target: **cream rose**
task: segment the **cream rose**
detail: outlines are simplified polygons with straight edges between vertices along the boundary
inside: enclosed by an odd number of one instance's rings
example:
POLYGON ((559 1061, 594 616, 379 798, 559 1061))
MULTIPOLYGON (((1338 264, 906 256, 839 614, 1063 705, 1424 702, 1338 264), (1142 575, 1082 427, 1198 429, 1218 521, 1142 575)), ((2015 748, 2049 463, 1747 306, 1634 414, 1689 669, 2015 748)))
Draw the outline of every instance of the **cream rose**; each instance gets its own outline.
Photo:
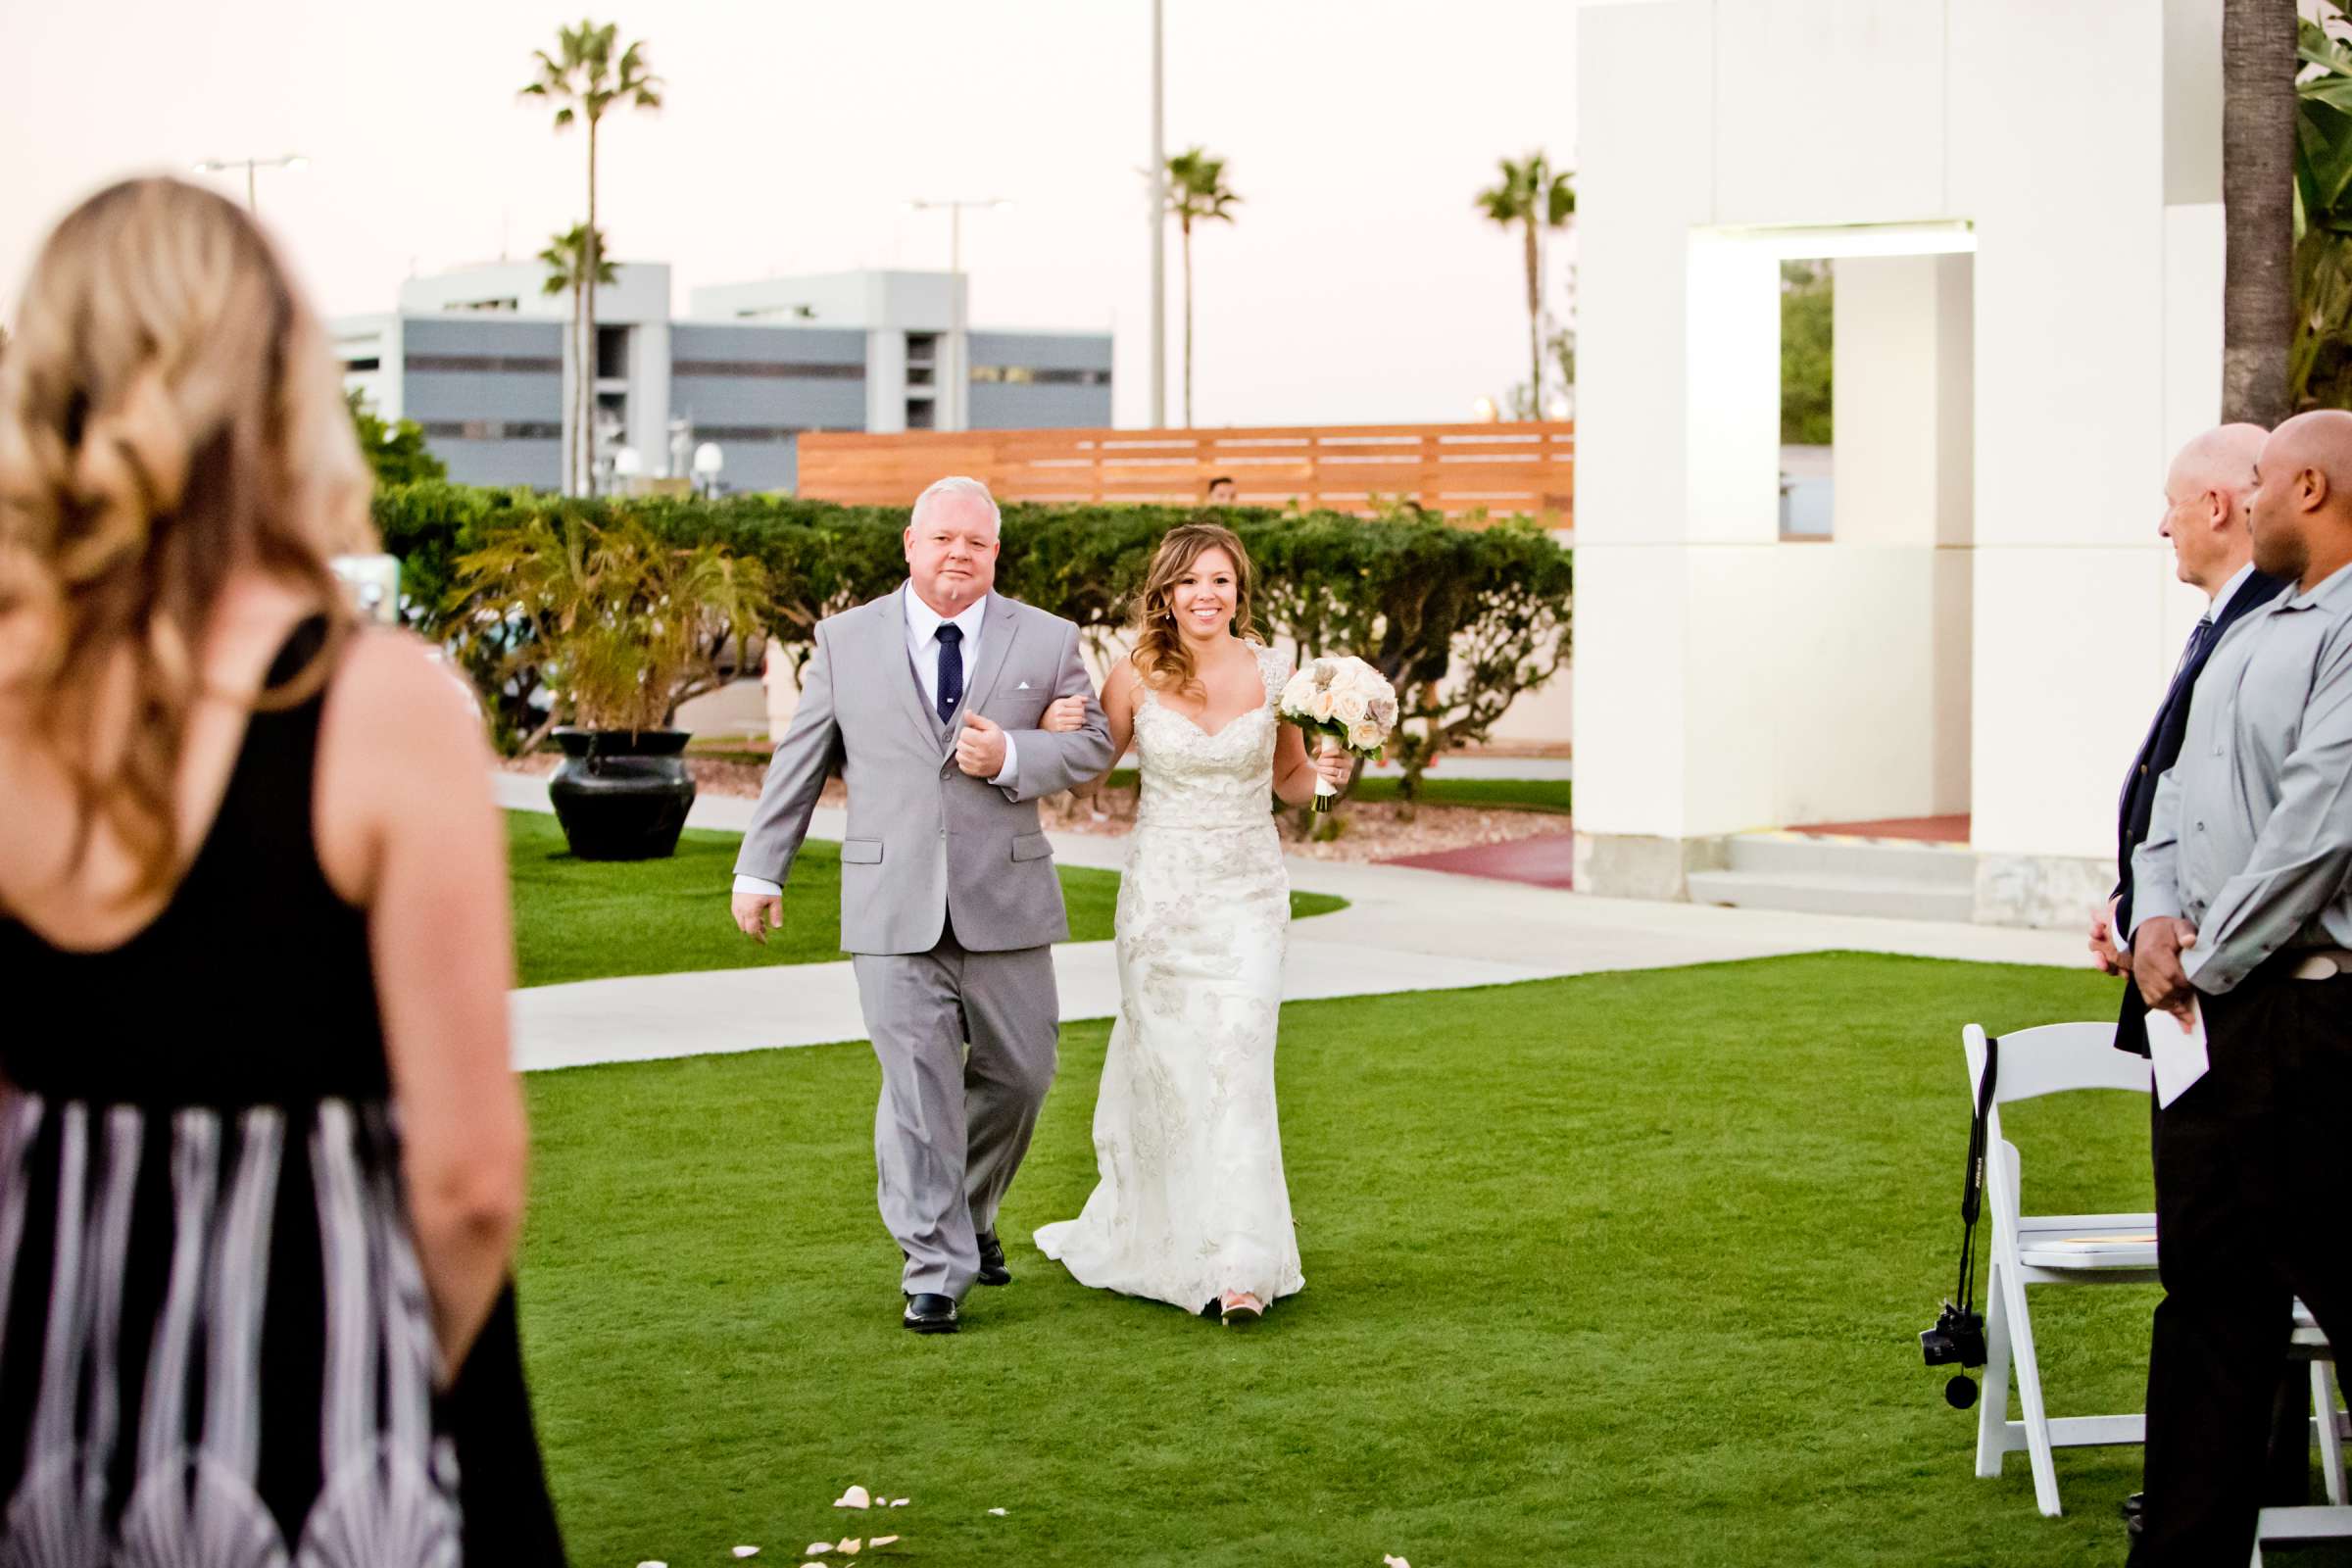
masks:
POLYGON ((1334 694, 1327 690, 1317 691, 1308 707, 1308 710, 1314 719, 1320 722, 1330 720, 1334 715, 1336 701, 1334 694))
POLYGON ((1381 746, 1385 737, 1381 726, 1368 718, 1351 724, 1349 730, 1349 739, 1352 746, 1360 751, 1371 751, 1381 746))
POLYGON ((1369 701, 1362 691, 1345 688, 1335 693, 1332 704, 1332 716, 1341 722, 1352 727, 1363 723, 1370 715, 1369 701))

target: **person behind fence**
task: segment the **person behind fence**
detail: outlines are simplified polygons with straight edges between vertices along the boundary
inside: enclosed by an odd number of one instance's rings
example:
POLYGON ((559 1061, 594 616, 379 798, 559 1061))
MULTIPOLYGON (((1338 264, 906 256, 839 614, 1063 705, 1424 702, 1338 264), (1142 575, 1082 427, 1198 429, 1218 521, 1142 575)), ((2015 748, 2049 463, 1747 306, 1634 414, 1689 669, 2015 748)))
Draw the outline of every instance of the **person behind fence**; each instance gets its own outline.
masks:
POLYGON ((2273 1395, 2294 1297, 2301 1297, 2334 1346, 2352 1345, 2352 1225, 2341 1200, 2342 1121, 2352 1098, 2352 413, 2325 411, 2290 418, 2263 444, 2248 512, 2255 567, 2291 585, 2220 638, 2196 685, 2179 760, 2159 782, 2147 836, 2132 858, 2132 966, 2157 1054, 2159 1093, 2174 1096, 2153 1123, 2160 1271, 2165 1297, 2156 1310, 2146 1419, 2146 1517, 2130 1558, 2136 1568, 2245 1562, 2253 1544, 2273 1395))
POLYGON ((68 1563, 335 1562, 360 1568, 562 1562, 511 1340, 495 1512, 466 1496, 449 1394, 501 1298, 524 1201, 525 1117, 508 1054, 509 906, 488 749, 473 705, 413 638, 360 625, 328 558, 368 544, 368 482, 327 338, 245 211, 189 184, 151 178, 107 188, 66 217, 35 259, 0 379, 0 972, 10 980, 0 1107, 0 1561, 68 1563))

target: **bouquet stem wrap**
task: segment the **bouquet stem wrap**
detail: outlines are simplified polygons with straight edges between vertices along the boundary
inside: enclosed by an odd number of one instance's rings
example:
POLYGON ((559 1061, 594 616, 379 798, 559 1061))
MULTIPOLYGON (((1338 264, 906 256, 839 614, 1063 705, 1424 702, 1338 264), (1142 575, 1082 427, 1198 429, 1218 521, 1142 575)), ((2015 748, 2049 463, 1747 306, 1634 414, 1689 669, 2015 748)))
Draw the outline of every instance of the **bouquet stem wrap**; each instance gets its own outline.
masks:
MULTIPOLYGON (((1339 793, 1329 780, 1319 774, 1316 779, 1313 810, 1318 813, 1329 813, 1339 793)), ((1328 757, 1343 754, 1347 748, 1335 738, 1327 735, 1320 741, 1318 749, 1320 755, 1328 757)))

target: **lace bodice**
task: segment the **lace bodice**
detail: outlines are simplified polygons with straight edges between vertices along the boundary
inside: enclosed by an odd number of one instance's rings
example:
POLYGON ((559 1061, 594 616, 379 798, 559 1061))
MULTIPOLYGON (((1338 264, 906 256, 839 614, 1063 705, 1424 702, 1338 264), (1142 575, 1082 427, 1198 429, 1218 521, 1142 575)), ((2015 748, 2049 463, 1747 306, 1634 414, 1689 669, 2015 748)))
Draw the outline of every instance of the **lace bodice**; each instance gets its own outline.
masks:
POLYGON ((1267 699, 1260 707, 1237 716, 1212 735, 1188 716, 1163 705, 1148 686, 1141 691, 1133 730, 1142 760, 1137 827, 1236 828, 1269 824, 1278 698, 1292 671, 1288 656, 1260 645, 1254 651, 1267 699))

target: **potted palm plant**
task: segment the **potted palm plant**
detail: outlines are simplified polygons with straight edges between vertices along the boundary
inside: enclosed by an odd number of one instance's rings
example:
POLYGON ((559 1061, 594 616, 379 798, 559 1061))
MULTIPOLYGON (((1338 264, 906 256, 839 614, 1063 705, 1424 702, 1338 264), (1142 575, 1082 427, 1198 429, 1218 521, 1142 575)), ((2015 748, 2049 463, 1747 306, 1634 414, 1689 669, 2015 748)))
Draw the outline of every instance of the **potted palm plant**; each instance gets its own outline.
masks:
POLYGON ((502 680, 531 670, 552 699, 547 721, 521 748, 527 751, 552 732, 566 756, 550 783, 551 798, 573 854, 586 860, 661 858, 672 854, 697 791, 683 758, 689 732, 670 727, 680 704, 724 682, 720 656, 733 649, 735 669, 751 667, 761 629, 777 612, 764 564, 713 543, 671 545, 626 514, 599 525, 575 514, 553 520, 540 514, 456 563, 465 636, 495 656, 486 662, 502 680))

